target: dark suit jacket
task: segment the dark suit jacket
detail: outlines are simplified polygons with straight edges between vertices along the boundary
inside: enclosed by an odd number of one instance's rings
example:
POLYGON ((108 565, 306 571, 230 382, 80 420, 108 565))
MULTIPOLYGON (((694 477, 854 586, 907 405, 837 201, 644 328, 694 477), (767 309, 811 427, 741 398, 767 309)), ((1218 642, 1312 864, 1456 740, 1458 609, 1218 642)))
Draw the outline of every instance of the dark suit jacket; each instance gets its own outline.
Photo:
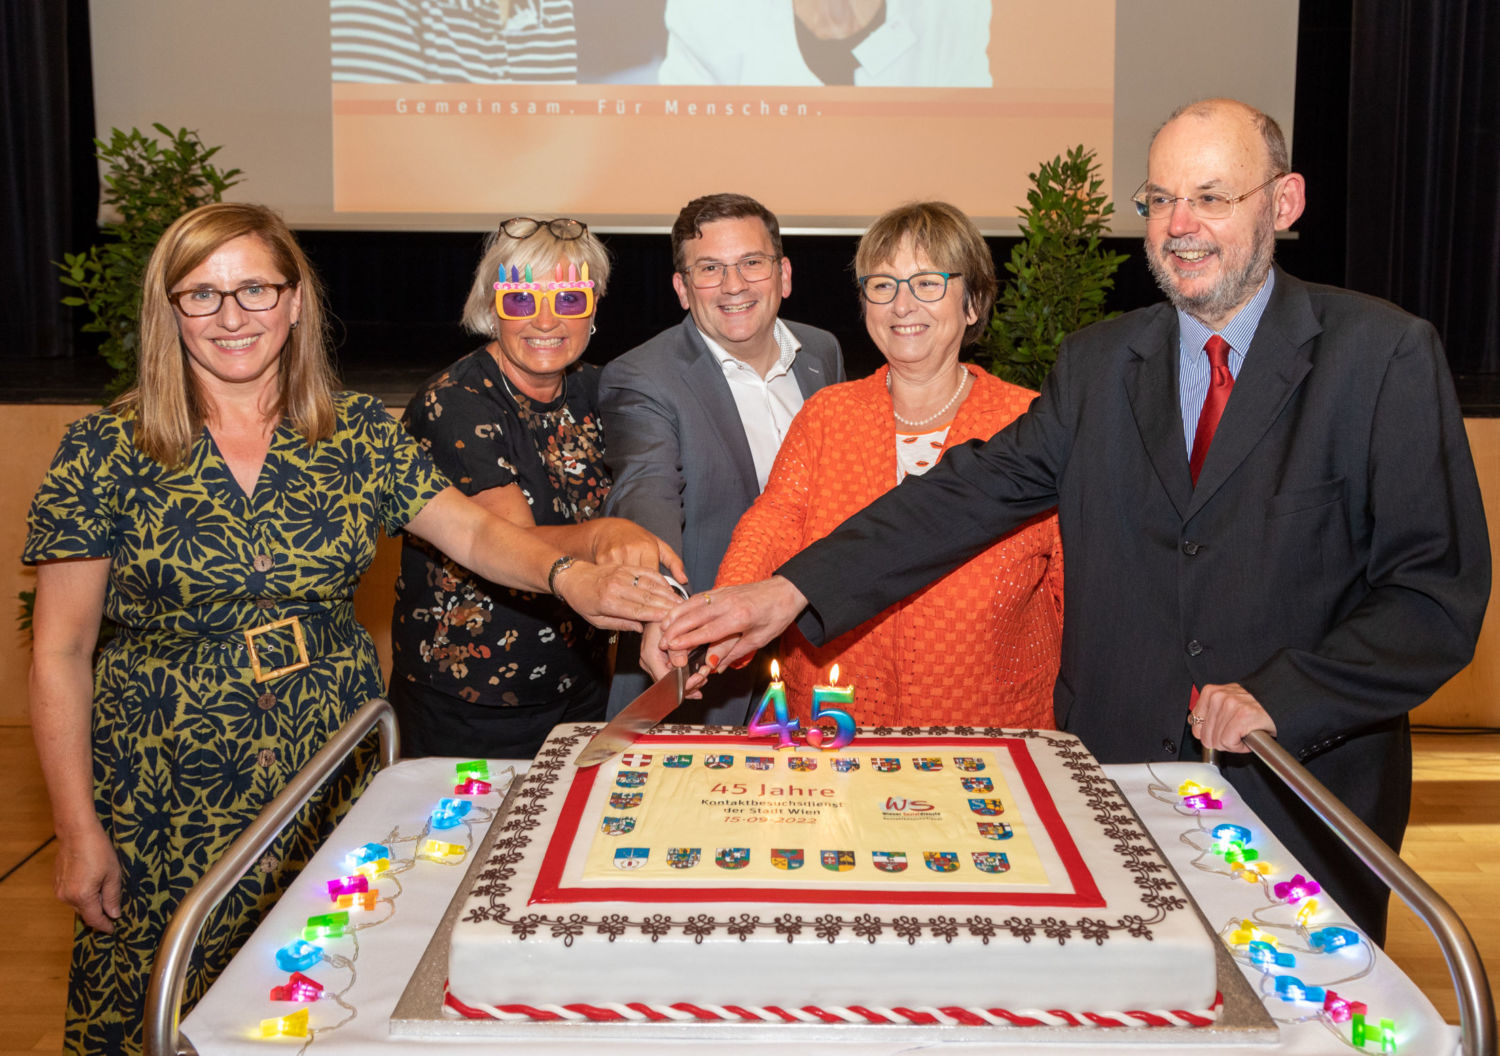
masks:
MULTIPOLYGON (((737 521, 760 493, 754 463, 728 382, 689 314, 682 323, 608 363, 599 381, 606 455, 614 479, 604 514, 628 518, 658 535, 683 557, 692 590, 711 588, 737 521)), ((846 380, 838 341, 827 331, 790 322, 786 323, 802 346, 791 367, 804 398, 826 385, 846 380)), ((705 687, 704 700, 687 719, 743 724, 754 672, 743 668, 732 677, 718 676, 705 687)), ((614 714, 648 686, 629 647, 622 649, 611 691, 610 714, 614 714)))
MULTIPOLYGON (((1387 303, 1338 289, 1309 285, 1281 272, 1194 489, 1178 405, 1176 311, 1162 304, 1090 327, 1067 341, 1041 395, 1027 414, 992 440, 952 450, 931 473, 908 481, 781 569, 811 600, 799 624, 816 642, 834 637, 957 564, 1004 532, 1057 502, 1065 556, 1066 611, 1061 669, 1054 696, 1056 719, 1107 763, 1195 758, 1200 750, 1185 725, 1191 686, 1240 681, 1276 721, 1278 741, 1397 848, 1409 808, 1410 765, 1406 715, 1471 658, 1489 591, 1490 563, 1485 521, 1469 448, 1439 340, 1431 326, 1387 303)), ((1332 893, 1370 931, 1383 916, 1384 887, 1359 890, 1362 867, 1324 848, 1335 841, 1257 762, 1230 755, 1225 768, 1246 799, 1304 865, 1341 872, 1332 893)))

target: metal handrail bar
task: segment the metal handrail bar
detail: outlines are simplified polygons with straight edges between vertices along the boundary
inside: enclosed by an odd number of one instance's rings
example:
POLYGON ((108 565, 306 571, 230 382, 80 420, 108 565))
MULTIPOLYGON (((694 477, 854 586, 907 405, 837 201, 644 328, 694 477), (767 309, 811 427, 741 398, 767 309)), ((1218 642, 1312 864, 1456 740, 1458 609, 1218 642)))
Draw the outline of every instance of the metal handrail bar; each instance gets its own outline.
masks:
MULTIPOLYGON (((1465 1056, 1493 1056, 1496 1050, 1494 1005, 1485 970, 1473 939, 1454 909, 1377 835, 1288 752, 1265 730, 1256 730, 1244 736, 1244 744, 1311 809, 1380 879, 1386 883, 1431 930, 1445 956, 1458 1000, 1461 1048, 1465 1056)), ((1218 752, 1204 751, 1204 761, 1216 765, 1218 752)))
POLYGON ((196 1047, 179 1033, 180 1012, 188 961, 208 915, 263 854, 282 829, 374 727, 380 726, 380 763, 383 768, 393 765, 399 754, 399 738, 393 708, 384 698, 372 698, 345 723, 264 809, 190 891, 174 913, 153 966, 146 996, 144 1023, 144 1052, 150 1056, 196 1056, 196 1047))

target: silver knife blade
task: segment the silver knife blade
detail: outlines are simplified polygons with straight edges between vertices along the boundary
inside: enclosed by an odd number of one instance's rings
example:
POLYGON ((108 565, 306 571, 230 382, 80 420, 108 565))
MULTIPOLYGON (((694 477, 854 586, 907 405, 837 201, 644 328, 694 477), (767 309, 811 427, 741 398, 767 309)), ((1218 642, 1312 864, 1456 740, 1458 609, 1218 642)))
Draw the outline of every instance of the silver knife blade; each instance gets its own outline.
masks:
POLYGON ((682 703, 687 679, 705 661, 706 647, 700 646, 691 653, 686 666, 669 672, 636 698, 594 735, 575 760, 575 767, 584 768, 599 765, 631 745, 643 734, 656 726, 682 703))

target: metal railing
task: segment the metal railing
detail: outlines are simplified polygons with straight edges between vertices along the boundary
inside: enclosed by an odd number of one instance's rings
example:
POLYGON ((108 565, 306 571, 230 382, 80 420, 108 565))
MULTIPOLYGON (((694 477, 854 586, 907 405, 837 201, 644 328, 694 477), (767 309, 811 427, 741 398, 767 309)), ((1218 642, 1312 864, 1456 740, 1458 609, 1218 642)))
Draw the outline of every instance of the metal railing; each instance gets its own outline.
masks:
POLYGON ((279 832, 376 725, 380 727, 380 766, 389 768, 399 756, 399 740, 393 707, 383 698, 373 698, 360 708, 286 785, 182 900, 168 926, 149 981, 144 1014, 144 1052, 149 1056, 197 1056, 195 1047, 179 1033, 180 1010, 189 959, 207 917, 268 848, 279 832))
MULTIPOLYGON (((1461 1051, 1467 1056, 1493 1056, 1496 1050, 1494 1005, 1483 964, 1471 935, 1450 905, 1365 824, 1266 731, 1254 731, 1244 736, 1244 744, 1338 836, 1376 875, 1392 889, 1433 932, 1448 966, 1459 1003, 1461 1051)), ((1217 752, 1204 751, 1204 761, 1217 766, 1217 752)))

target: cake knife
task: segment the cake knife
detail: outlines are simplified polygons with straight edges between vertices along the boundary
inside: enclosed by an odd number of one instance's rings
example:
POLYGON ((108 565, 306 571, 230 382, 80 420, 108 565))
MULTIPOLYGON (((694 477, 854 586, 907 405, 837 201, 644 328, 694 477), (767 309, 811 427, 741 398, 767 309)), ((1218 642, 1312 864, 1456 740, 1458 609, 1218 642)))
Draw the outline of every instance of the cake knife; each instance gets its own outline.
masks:
POLYGON ((575 760, 575 767, 586 768, 603 763, 631 745, 642 735, 657 725, 683 702, 688 675, 700 666, 706 659, 706 646, 699 646, 690 654, 687 666, 673 669, 636 698, 594 735, 575 760))
MULTIPOLYGON (((707 645, 701 645, 690 652, 686 666, 670 671, 637 697, 595 734, 575 760, 575 767, 584 768, 599 765, 631 745, 637 738, 657 725, 683 702, 688 676, 706 661, 707 645)), ((687 591, 667 575, 667 582, 683 597, 687 598, 687 591)))

